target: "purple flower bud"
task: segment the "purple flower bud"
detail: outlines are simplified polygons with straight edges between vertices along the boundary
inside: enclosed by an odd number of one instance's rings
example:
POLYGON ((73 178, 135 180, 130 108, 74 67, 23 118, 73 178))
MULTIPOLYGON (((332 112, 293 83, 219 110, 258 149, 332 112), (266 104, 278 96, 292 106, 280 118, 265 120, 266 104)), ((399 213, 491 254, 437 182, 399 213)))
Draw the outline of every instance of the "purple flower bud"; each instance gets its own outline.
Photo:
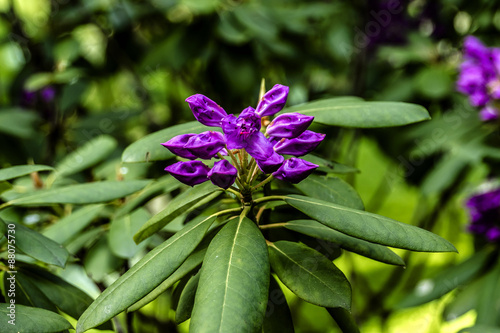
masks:
POLYGON ((485 192, 474 195, 467 200, 466 207, 468 208, 471 219, 471 223, 468 227, 468 230, 473 233, 481 235, 485 237, 491 242, 495 242, 500 241, 500 226, 497 221, 500 221, 500 188, 496 188, 485 192))
POLYGON ((290 182, 294 184, 298 183, 309 176, 318 166, 318 165, 312 163, 299 158, 292 157, 284 162, 282 166, 275 172, 273 174, 274 177, 281 180, 290 182))
POLYGON ((195 118, 201 123, 207 126, 220 127, 220 122, 227 114, 224 109, 220 107, 217 103, 205 96, 200 94, 196 94, 189 97, 185 100, 189 105, 193 113, 195 118))
POLYGON ((185 134, 179 135, 173 138, 166 142, 161 144, 169 150, 174 154, 184 158, 187 158, 192 160, 197 158, 198 157, 194 155, 188 150, 184 147, 191 137, 196 136, 196 134, 185 134))
POLYGON ((266 92, 259 103, 257 107, 256 112, 260 117, 269 116, 273 115, 282 110, 287 100, 289 89, 289 87, 278 84, 273 87, 273 88, 266 92))
POLYGON ((210 159, 213 157, 221 150, 225 147, 225 143, 224 138, 222 133, 211 131, 207 131, 196 135, 192 136, 185 145, 184 148, 188 149, 194 156, 204 159, 210 159))
POLYGON ((247 141, 246 151, 254 158, 257 160, 262 160, 270 158, 275 152, 274 151, 273 146, 270 141, 266 138, 264 134, 260 132, 255 132, 247 141))
POLYGON ((21 96, 21 105, 26 106, 31 106, 35 103, 37 94, 36 91, 23 90, 21 96))
POLYGON ((314 150, 325 137, 325 134, 317 133, 309 130, 305 130, 302 134, 295 138, 291 139, 283 139, 278 142, 274 147, 275 151, 280 154, 286 154, 296 156, 302 156, 314 150))
POLYGON ((484 121, 490 121, 498 119, 499 115, 499 110, 489 105, 487 105, 480 110, 479 115, 481 120, 484 121))
POLYGON ((250 137, 255 133, 259 133, 261 126, 261 120, 252 107, 247 107, 237 118, 233 115, 228 115, 222 119, 221 126, 225 135, 225 139, 229 149, 235 149, 246 148, 250 137))
POLYGON ((56 93, 55 89, 51 86, 46 86, 48 87, 44 87, 40 92, 41 97, 44 101, 48 103, 54 99, 56 93))
POLYGON ((282 138, 294 138, 298 136, 304 132, 309 126, 312 122, 314 118, 313 116, 308 116, 298 113, 286 113, 278 116, 270 123, 266 130, 267 134, 271 136, 282 138))
POLYGON ((280 168, 284 161, 284 157, 273 151, 273 154, 268 158, 261 160, 256 160, 258 166, 263 173, 267 174, 272 173, 276 171, 280 168))
POLYGON ((237 169, 228 161, 224 159, 215 162, 214 166, 208 173, 208 177, 214 185, 218 186, 225 189, 229 188, 235 181, 237 174, 237 169))
POLYGON ((181 182, 188 185, 193 186, 204 182, 208 180, 207 174, 211 169, 200 161, 194 160, 196 161, 178 162, 169 166, 165 168, 165 171, 169 172, 172 176, 181 182))

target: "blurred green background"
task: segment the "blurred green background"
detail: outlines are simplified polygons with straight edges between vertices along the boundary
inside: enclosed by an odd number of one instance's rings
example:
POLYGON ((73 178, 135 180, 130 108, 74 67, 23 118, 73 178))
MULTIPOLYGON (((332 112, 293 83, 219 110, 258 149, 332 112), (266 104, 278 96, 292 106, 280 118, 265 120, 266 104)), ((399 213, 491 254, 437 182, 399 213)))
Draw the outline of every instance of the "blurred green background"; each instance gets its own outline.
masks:
MULTIPOLYGON (((474 238, 465 232, 468 219, 462 205, 467 195, 485 179, 497 175, 499 134, 494 127, 480 124, 475 111, 455 89, 454 84, 461 59, 461 43, 465 35, 474 34, 491 46, 500 46, 500 5, 497 1, 431 0, 398 1, 190 0, 81 0, 0 0, 0 167, 34 163, 52 165, 100 134, 112 135, 118 143, 104 162, 78 175, 82 181, 161 176, 165 163, 122 164, 120 156, 125 147, 147 134, 172 125, 193 120, 185 99, 195 93, 205 94, 220 104, 229 112, 237 113, 247 106, 256 104, 261 79, 265 78, 268 88, 277 83, 290 86, 289 106, 324 97, 354 95, 370 100, 401 101, 421 104, 430 111, 433 121, 395 129, 361 130, 339 128, 329 132, 321 148, 331 159, 357 167, 362 172, 344 178, 358 190, 368 210, 429 229, 454 243, 460 254, 398 253, 406 259, 407 268, 392 267, 351 254, 344 254, 335 261, 353 284, 354 316, 361 325, 362 332, 455 332, 474 323, 475 313, 472 309, 456 319, 442 314, 450 295, 422 306, 402 310, 394 307, 419 281, 468 258, 474 251, 474 238)), ((133 316, 138 332, 175 332, 169 294, 165 294, 133 316)), ((288 292, 297 332, 339 332, 326 310, 302 302, 288 292)), ((105 287, 127 264, 116 267, 91 241, 85 249, 97 258, 97 263, 85 262, 87 272, 94 269, 94 282, 105 287)), ((188 326, 184 323, 177 330, 186 332, 188 326)))

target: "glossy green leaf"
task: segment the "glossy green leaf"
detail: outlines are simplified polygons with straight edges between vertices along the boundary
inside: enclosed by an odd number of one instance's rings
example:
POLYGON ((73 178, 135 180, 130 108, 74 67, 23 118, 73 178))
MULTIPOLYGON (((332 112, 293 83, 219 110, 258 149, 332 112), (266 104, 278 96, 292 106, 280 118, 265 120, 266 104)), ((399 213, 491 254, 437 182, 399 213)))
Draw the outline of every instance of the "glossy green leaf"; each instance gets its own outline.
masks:
POLYGON ((290 195, 284 200, 289 204, 314 219, 324 224, 329 227, 348 235, 374 243, 393 247, 425 252, 456 252, 455 247, 451 243, 437 235, 423 229, 375 214, 338 205, 317 199, 295 195, 290 195))
POLYGON ((394 307, 399 308, 403 308, 417 306, 439 298, 457 287, 465 284, 471 280, 481 272, 489 262, 491 258, 491 251, 487 251, 483 250, 474 254, 474 255, 465 261, 457 265, 453 266, 441 271, 438 275, 432 278, 420 281, 415 290, 414 290, 394 307))
POLYGON ((315 117, 314 121, 323 124, 335 126, 362 128, 372 128, 400 126, 431 119, 426 109, 419 105, 399 102, 357 102, 351 101, 339 102, 335 100, 319 100, 287 108, 285 112, 296 112, 315 117))
POLYGON ((34 266, 30 266, 30 267, 22 270, 27 274, 27 276, 47 298, 61 310, 74 318, 78 318, 93 301, 93 299, 81 290, 57 276, 49 272, 34 266))
POLYGON ((106 202, 127 196, 140 190, 146 186, 151 181, 145 180, 133 180, 129 181, 107 181, 73 185, 37 191, 32 194, 15 199, 6 203, 4 207, 9 206, 30 206, 59 204, 86 204, 106 202))
POLYGON ((327 308, 327 310, 330 315, 335 321, 343 333, 358 333, 360 332, 354 319, 350 312, 348 310, 341 308, 327 308))
POLYGON ((207 217, 199 217, 190 222, 180 231, 163 243, 151 251, 103 292, 82 315, 78 321, 77 328, 78 333, 97 326, 112 318, 149 293, 176 270, 196 247, 203 238, 206 232, 215 219, 214 215, 207 217))
POLYGON ((185 321, 191 317, 192 310, 194 305, 195 296, 198 285, 200 274, 198 273, 190 278, 188 282, 183 289, 181 294, 179 300, 176 310, 175 320, 177 324, 179 324, 185 321))
POLYGON ((10 309, 8 308, 11 304, 0 303, 0 315, 3 319, 0 322, 0 332, 5 333, 32 332, 43 333, 49 333, 60 332, 72 328, 71 324, 64 318, 60 315, 48 310, 19 305, 15 305, 15 325, 10 324, 8 320, 13 320, 10 316, 10 309))
POLYGON ((101 135, 92 139, 68 155, 56 165, 56 174, 62 177, 70 175, 81 171, 93 166, 109 157, 109 155, 113 152, 117 145, 117 141, 112 137, 108 135, 101 135))
POLYGON ((311 175, 297 184, 294 184, 297 188, 307 196, 356 209, 364 210, 364 204, 356 191, 347 183, 339 178, 333 177, 324 177, 315 175, 311 175))
POLYGON ((266 307, 269 283, 269 263, 265 240, 255 224, 248 217, 228 222, 213 239, 208 249, 203 263, 190 324, 190 331, 199 333, 206 332, 258 332, 261 328, 266 307))
POLYGON ((35 134, 35 125, 39 118, 38 114, 32 111, 26 110, 19 108, 13 108, 9 109, 0 110, 0 133, 5 133, 16 137, 23 138, 29 138, 35 134))
POLYGON ((193 133, 200 133, 208 130, 215 131, 221 131, 221 128, 210 127, 210 128, 196 121, 195 121, 173 126, 148 135, 134 142, 125 149, 122 155, 122 162, 143 162, 165 160, 173 157, 174 155, 167 149, 160 144, 163 143, 180 134, 193 133))
POLYGON ((262 328, 262 333, 272 333, 276 332, 285 333, 294 333, 294 327, 291 313, 284 294, 274 276, 271 276, 270 281, 268 301, 263 323, 262 328))
POLYGON ((6 298, 7 304, 13 301, 17 304, 45 309, 53 312, 57 312, 57 309, 53 302, 47 298, 45 294, 38 288, 36 281, 32 281, 21 272, 20 271, 12 275, 5 273, 3 277, 4 286, 8 288, 6 290, 10 289, 12 282, 11 278, 15 278, 15 293, 14 297, 9 297, 7 292, 6 298))
MULTIPOLYGON (((69 256, 68 251, 63 246, 31 229, 20 224, 15 224, 15 234, 12 234, 14 237, 16 247, 27 255, 33 258, 49 264, 58 265, 56 266, 64 267, 69 256)), ((0 223, 6 223, 1 220, 0 218, 0 223)))
POLYGON ((176 179, 170 175, 167 175, 162 177, 156 181, 150 184, 139 194, 135 197, 129 200, 124 204, 116 210, 115 217, 119 217, 124 215, 130 212, 148 200, 153 196, 162 193, 167 193, 177 189, 183 185, 183 184, 176 179))
POLYGON ((19 165, 16 166, 0 169, 0 181, 7 180, 15 178, 22 176, 27 175, 34 172, 45 171, 53 170, 53 168, 49 166, 41 165, 19 165))
POLYGON ((220 189, 209 182, 206 182, 189 189, 176 197, 170 202, 166 208, 148 220, 134 236, 134 242, 139 243, 161 229, 167 224, 173 220, 178 216, 195 208, 196 204, 206 197, 215 192, 220 191, 220 189))
POLYGON ((269 256, 272 269, 286 286, 299 297, 310 303, 325 307, 340 307, 350 310, 351 302, 351 288, 349 282, 341 271, 328 259, 318 252, 300 243, 296 243, 287 241, 279 241, 269 245, 269 256))
POLYGON ((98 215, 105 206, 101 204, 96 205, 89 205, 77 210, 71 214, 62 218, 54 224, 43 230, 42 234, 60 244, 64 244, 78 234, 90 224, 98 215))
POLYGON ((147 244, 142 242, 139 246, 134 242, 133 237, 134 235, 149 218, 150 214, 145 210, 141 208, 136 210, 133 212, 117 219, 113 219, 110 227, 109 240, 110 250, 117 256, 123 258, 131 258, 147 244))
POLYGON ((381 245, 372 243, 353 237, 344 234, 328 227, 314 220, 296 220, 285 223, 284 226, 288 229, 313 237, 336 243, 342 248, 369 258, 382 262, 394 265, 404 266, 405 264, 403 260, 395 253, 386 247, 381 245))
POLYGON ((154 300, 172 286, 178 281, 189 273, 201 264, 204 258, 207 248, 203 248, 193 253, 183 262, 181 266, 174 271, 171 275, 147 295, 137 302, 130 307, 129 306, 128 312, 136 311, 154 300))

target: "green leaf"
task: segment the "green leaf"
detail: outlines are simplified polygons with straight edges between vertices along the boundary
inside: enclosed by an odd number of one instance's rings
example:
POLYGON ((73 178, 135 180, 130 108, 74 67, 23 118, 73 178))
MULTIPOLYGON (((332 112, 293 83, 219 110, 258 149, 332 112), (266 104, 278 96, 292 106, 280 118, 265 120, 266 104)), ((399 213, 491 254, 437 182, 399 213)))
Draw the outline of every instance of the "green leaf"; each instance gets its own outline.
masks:
POLYGON ((36 206, 58 204, 86 204, 106 202, 127 196, 140 190, 146 186, 151 181, 147 180, 133 180, 129 181, 107 181, 97 182, 60 187, 37 191, 34 194, 21 197, 8 202, 0 207, 1 208, 9 206, 36 206))
POLYGON ((413 104, 398 102, 372 102, 338 101, 334 100, 325 100, 315 101, 287 108, 285 112, 296 112, 315 117, 314 121, 323 124, 335 126, 363 128, 372 128, 400 126, 418 122, 430 119, 428 112, 421 106, 413 104))
POLYGON ((12 278, 15 278, 15 294, 12 298, 7 296, 12 293, 6 293, 6 299, 7 303, 11 303, 13 301, 17 304, 42 308, 53 312, 57 312, 57 308, 38 287, 36 281, 32 281, 21 272, 17 272, 17 274, 10 275, 6 273, 4 274, 3 279, 5 290, 11 289, 10 285, 12 285, 12 278))
POLYGON ((270 281, 268 302, 263 324, 262 329, 262 333, 272 333, 276 332, 285 333, 294 333, 294 328, 291 313, 284 294, 275 278, 271 275, 270 281))
POLYGON ((177 324, 179 324, 185 321, 191 317, 191 315, 194 303, 196 290, 197 290, 200 274, 198 273, 190 278, 188 282, 185 287, 184 287, 180 296, 176 311, 175 320, 177 324))
POLYGON ((190 222, 180 231, 163 243, 151 251, 129 270, 104 291, 81 316, 77 325, 77 332, 80 333, 97 326, 112 318, 149 293, 176 270, 196 247, 203 238, 206 232, 215 219, 215 216, 199 217, 190 222))
POLYGON ((346 182, 336 177, 328 178, 315 175, 311 175, 299 183, 294 185, 307 196, 356 209, 364 210, 364 204, 356 191, 346 182))
POLYGON ((13 108, 7 109, 0 110, 0 132, 24 139, 32 136, 36 133, 35 129, 35 125, 39 118, 38 114, 32 111, 25 110, 20 108, 13 108))
POLYGON ((228 222, 213 239, 207 251, 202 267, 190 325, 190 332, 258 332, 261 328, 266 307, 269 283, 269 264, 265 240, 260 231, 252 221, 245 217, 228 222))
POLYGON ((318 171, 323 171, 321 172, 340 174, 357 173, 361 172, 359 170, 353 167, 335 162, 327 160, 317 156, 310 154, 300 157, 303 159, 312 163, 319 165, 318 171))
MULTIPOLYGON (((485 282, 485 280, 488 276, 488 274, 479 277, 466 285, 462 290, 458 290, 451 301, 446 305, 443 311, 443 317, 445 321, 451 321, 456 319, 471 310, 476 308, 481 290, 485 282)), ((461 288, 460 286, 457 288, 461 288)))
POLYGON ((464 262, 441 271, 438 275, 432 278, 420 281, 415 290, 414 290, 397 304, 395 306, 397 309, 417 306, 434 300, 446 294, 456 288, 467 283, 480 273, 482 269, 486 267, 490 261, 491 257, 491 251, 484 250, 476 253, 464 262))
POLYGON ((335 321, 343 333, 358 333, 360 332, 353 317, 350 312, 345 309, 341 308, 327 308, 327 310, 330 315, 335 321))
POLYGON ((123 264, 123 260, 114 255, 110 249, 108 240, 109 238, 109 233, 105 234, 96 241, 85 255, 83 262, 83 265, 88 275, 96 282, 104 282, 106 277, 113 272, 119 270, 123 264))
POLYGON ((108 135, 101 135, 95 138, 94 138, 81 147, 72 152, 56 165, 56 174, 62 177, 74 174, 95 165, 109 157, 109 155, 113 152, 117 145, 117 141, 112 137, 108 135))
MULTIPOLYGON (((15 234, 9 234, 14 236, 15 244, 16 247, 27 255, 33 258, 49 264, 58 265, 56 266, 64 267, 69 256, 68 252, 64 247, 59 244, 35 231, 28 228, 20 224, 15 224, 15 234)), ((5 222, 0 219, 0 223, 5 223, 5 222)))
POLYGON ((341 271, 328 259, 318 252, 302 244, 286 241, 279 241, 269 245, 269 257, 272 269, 286 286, 299 297, 310 303, 325 307, 340 307, 350 310, 351 302, 351 288, 349 282, 341 271))
POLYGON ((23 270, 29 279, 42 291, 45 296, 61 310, 74 318, 78 318, 93 301, 93 299, 81 290, 57 276, 36 266, 31 266, 23 270))
POLYGON ((425 252, 456 252, 455 247, 451 243, 437 235, 423 229, 387 218, 382 216, 330 203, 320 200, 298 195, 291 195, 286 197, 285 201, 305 214, 329 227, 348 235, 374 243, 393 247, 425 252))
POLYGON ((130 212, 148 200, 153 196, 160 193, 167 193, 177 189, 183 185, 183 184, 176 179, 170 175, 167 175, 162 177, 156 181, 150 184, 139 194, 135 197, 130 200, 128 200, 125 204, 118 208, 115 214, 115 217, 119 217, 124 215, 130 212))
POLYGON ((167 224, 172 221, 178 216, 186 212, 188 212, 194 209, 196 204, 206 197, 215 192, 220 191, 220 189, 209 182, 207 182, 191 188, 176 197, 170 202, 166 208, 148 220, 134 236, 134 241, 138 244, 153 234, 161 229, 167 224))
POLYGON ((130 307, 127 311, 130 312, 135 311, 150 303, 169 288, 173 286, 174 284, 193 270, 201 264, 204 258, 207 248, 203 248, 191 254, 181 265, 171 275, 147 295, 137 302, 130 307))
POLYGON ((369 258, 382 262, 394 265, 404 266, 406 264, 399 256, 389 249, 381 245, 372 243, 353 237, 344 234, 328 227, 314 220, 295 220, 285 223, 284 226, 288 229, 313 237, 336 243, 342 248, 369 258))
POLYGON ((479 294, 478 301, 476 309, 477 315, 475 323, 479 325, 496 326, 500 326, 500 302, 498 301, 500 298, 500 287, 499 283, 500 279, 500 261, 497 257, 497 261, 490 274, 486 277, 479 294))
POLYGON ((476 325, 471 327, 465 328, 459 331, 458 333, 500 333, 500 327, 495 326, 481 325, 476 325))
POLYGON ((32 332, 43 333, 61 332, 62 331, 73 328, 69 322, 59 314, 43 309, 36 308, 20 305, 15 305, 15 325, 8 323, 13 319, 9 308, 10 304, 0 303, 0 316, 5 319, 0 320, 0 331, 4 333, 32 332))
POLYGON ((146 210, 140 208, 132 213, 117 219, 113 219, 110 227, 109 240, 110 249, 116 256, 123 258, 131 258, 143 248, 145 247, 146 243, 139 245, 136 244, 133 239, 134 234, 138 231, 143 224, 149 219, 150 215, 146 210))
POLYGON ((96 205, 89 205, 77 210, 71 214, 62 218, 54 224, 46 228, 42 233, 45 236, 55 241, 60 244, 64 244, 78 234, 90 224, 98 215, 105 206, 101 204, 96 205))
POLYGON ((7 180, 15 178, 26 175, 35 172, 53 170, 53 168, 49 166, 41 165, 17 165, 19 166, 8 167, 10 168, 5 168, 0 170, 0 181, 7 180))
POLYGON ((164 160, 174 157, 174 154, 164 147, 161 144, 180 134, 193 133, 197 134, 208 130, 215 131, 221 131, 221 129, 213 127, 208 127, 196 121, 195 121, 173 126, 148 135, 134 142, 125 149, 122 155, 122 161, 130 163, 133 162, 144 162, 164 160))

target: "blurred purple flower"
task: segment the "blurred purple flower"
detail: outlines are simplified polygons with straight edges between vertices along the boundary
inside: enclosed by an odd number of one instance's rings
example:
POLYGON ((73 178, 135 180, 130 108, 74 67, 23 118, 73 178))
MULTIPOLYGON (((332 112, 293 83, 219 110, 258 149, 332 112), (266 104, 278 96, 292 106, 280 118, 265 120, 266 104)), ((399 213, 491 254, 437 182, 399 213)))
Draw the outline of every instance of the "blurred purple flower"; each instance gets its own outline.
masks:
POLYGON ((200 161, 194 160, 196 161, 178 162, 166 167, 165 171, 169 172, 173 177, 185 184, 192 186, 202 183, 208 180, 208 173, 211 169, 200 161))
POLYGON ((493 242, 500 241, 500 188, 499 188, 471 196, 466 203, 466 207, 468 208, 471 220, 468 230, 473 233, 484 236, 488 241, 493 242))
POLYGON ((56 92, 53 86, 46 86, 40 91, 40 95, 43 100, 48 103, 49 102, 50 102, 54 99, 56 92))
POLYGON ((499 110, 493 107, 494 106, 487 105, 480 110, 479 115, 481 120, 484 121, 491 121, 495 120, 499 118, 499 110))

